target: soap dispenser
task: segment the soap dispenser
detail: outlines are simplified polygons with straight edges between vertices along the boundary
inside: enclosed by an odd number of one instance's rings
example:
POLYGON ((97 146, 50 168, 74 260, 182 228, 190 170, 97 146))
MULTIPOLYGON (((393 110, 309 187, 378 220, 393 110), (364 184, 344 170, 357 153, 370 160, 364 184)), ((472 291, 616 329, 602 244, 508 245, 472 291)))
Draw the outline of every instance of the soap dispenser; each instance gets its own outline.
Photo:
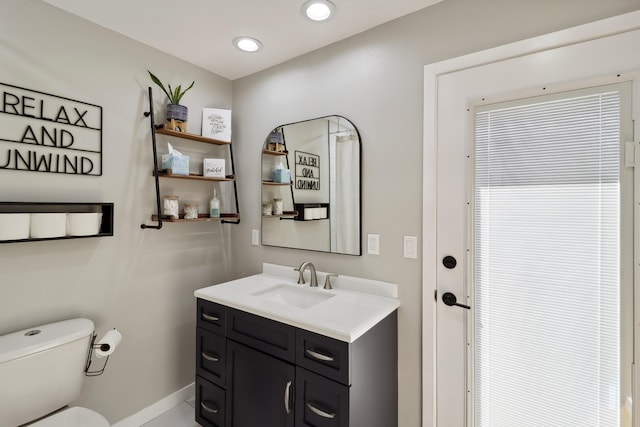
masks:
POLYGON ((211 200, 210 201, 210 207, 209 216, 212 218, 216 218, 220 217, 220 202, 218 198, 217 197, 217 193, 215 189, 213 191, 213 196, 211 200))

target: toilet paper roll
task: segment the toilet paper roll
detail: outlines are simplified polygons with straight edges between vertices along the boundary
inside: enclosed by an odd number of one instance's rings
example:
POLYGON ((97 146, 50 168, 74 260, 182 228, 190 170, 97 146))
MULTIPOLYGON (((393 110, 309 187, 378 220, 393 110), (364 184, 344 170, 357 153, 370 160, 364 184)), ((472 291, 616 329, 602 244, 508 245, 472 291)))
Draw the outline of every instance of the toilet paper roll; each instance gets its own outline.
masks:
POLYGON ((103 358, 111 355, 122 340, 122 335, 118 330, 114 328, 106 333, 101 340, 98 341, 95 345, 95 353, 98 358, 103 358))

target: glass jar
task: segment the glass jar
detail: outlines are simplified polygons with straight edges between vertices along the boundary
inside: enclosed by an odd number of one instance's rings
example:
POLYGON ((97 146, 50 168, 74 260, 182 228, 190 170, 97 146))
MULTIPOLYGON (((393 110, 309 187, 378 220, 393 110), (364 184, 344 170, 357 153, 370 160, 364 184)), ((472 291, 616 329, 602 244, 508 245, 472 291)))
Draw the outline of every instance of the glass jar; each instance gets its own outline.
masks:
POLYGON ((179 219, 179 196, 164 196, 163 201, 163 214, 170 219, 179 219))
POLYGON ((185 204, 184 208, 185 214, 184 218, 188 220, 198 219, 198 205, 193 203, 187 203, 189 204, 185 204))
POLYGON ((274 198, 273 201, 273 207, 272 212, 273 210, 273 215, 282 215, 283 213, 283 200, 280 198, 274 198))
POLYGON ((262 206, 262 215, 265 216, 271 216, 272 214, 272 204, 270 203, 264 203, 262 206))

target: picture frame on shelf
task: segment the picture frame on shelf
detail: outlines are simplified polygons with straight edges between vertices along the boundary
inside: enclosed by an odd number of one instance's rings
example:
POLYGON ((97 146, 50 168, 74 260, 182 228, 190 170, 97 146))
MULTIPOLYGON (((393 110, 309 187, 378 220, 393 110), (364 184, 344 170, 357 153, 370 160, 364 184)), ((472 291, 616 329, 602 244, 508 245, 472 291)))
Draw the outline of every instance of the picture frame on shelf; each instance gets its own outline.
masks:
POLYGON ((225 171, 225 159, 209 158, 203 158, 203 177, 226 178, 225 171))
POLYGON ((213 108, 203 108, 202 125, 202 136, 211 138, 227 142, 231 142, 231 122, 232 110, 213 108))

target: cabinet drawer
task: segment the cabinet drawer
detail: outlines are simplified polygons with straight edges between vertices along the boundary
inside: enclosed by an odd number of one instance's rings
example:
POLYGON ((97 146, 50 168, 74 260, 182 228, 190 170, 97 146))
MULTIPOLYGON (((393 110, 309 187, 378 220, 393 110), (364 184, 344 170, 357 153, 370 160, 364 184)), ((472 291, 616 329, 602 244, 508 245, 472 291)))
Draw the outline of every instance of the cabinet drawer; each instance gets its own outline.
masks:
POLYGON ((201 299, 197 299, 197 326, 221 335, 225 335, 226 315, 227 308, 225 306, 201 299))
POLYGON ((226 401, 225 390, 196 375, 196 396, 195 419, 199 424, 205 427, 224 427, 227 425, 226 420, 226 401))
POLYGON ((226 346, 226 338, 222 336, 213 333, 201 328, 197 328, 196 355, 196 373, 210 381, 222 386, 225 386, 226 346))
POLYGON ((350 385, 351 381, 349 361, 350 361, 349 353, 350 347, 348 343, 304 330, 298 329, 296 333, 297 334, 296 353, 296 364, 300 366, 346 385, 350 385))
POLYGON ((350 387, 328 379, 299 367, 296 370, 296 392, 297 396, 295 412, 296 416, 296 426, 323 427, 349 427, 349 393, 350 387))
POLYGON ((295 328, 291 326, 255 315, 229 308, 227 312, 228 316, 227 327, 227 336, 230 338, 254 348, 289 362, 294 362, 295 358, 295 328))

